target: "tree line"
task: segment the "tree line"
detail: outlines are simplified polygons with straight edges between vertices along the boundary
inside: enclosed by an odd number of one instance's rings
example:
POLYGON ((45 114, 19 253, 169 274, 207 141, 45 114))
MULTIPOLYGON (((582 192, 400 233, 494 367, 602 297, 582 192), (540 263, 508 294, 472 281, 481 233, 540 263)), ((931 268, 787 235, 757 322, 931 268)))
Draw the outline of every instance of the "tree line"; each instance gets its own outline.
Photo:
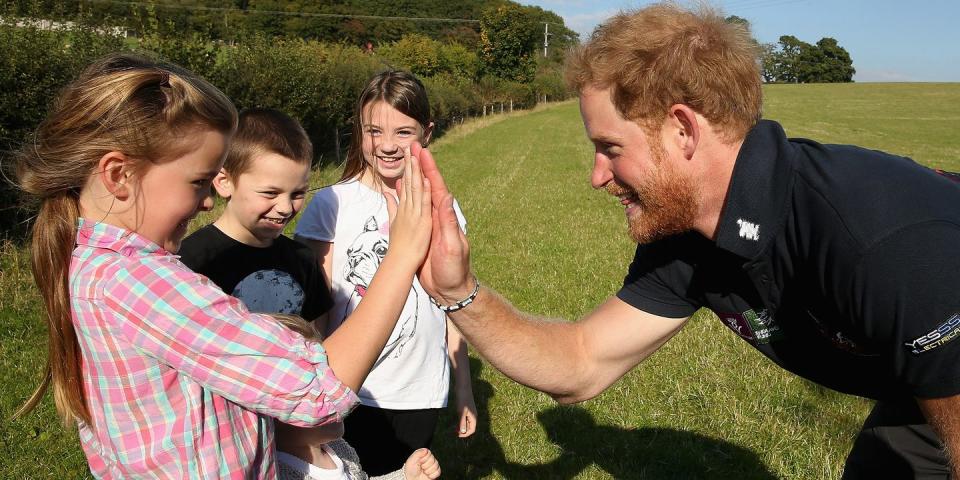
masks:
MULTIPOLYGON (((226 93, 239 108, 264 107, 281 109, 301 121, 315 146, 319 161, 335 161, 341 148, 348 143, 353 104, 368 77, 389 67, 408 70, 421 77, 430 95, 432 114, 440 135, 444 128, 469 116, 479 116, 495 108, 528 108, 543 100, 561 100, 570 96, 562 79, 562 51, 552 37, 550 55, 546 58, 539 54, 542 40, 542 10, 500 1, 481 11, 476 23, 477 37, 473 45, 432 37, 424 32, 407 32, 390 41, 379 41, 374 48, 344 41, 327 41, 261 32, 249 32, 230 41, 210 37, 210 31, 172 31, 158 8, 138 13, 136 38, 117 36, 114 23, 85 14, 56 16, 44 10, 18 11, 18 5, 8 2, 0 10, 0 117, 0 166, 11 179, 9 155, 26 142, 60 89, 94 58, 113 51, 136 51, 176 63, 208 79, 226 93), (17 18, 58 20, 62 24, 51 29, 34 22, 15 22, 17 18)), ((18 192, 10 183, 0 180, 0 237, 20 238, 33 211, 30 206, 21 207, 18 192)))
POLYGON ((180 35, 185 32, 196 33, 215 40, 241 41, 253 35, 346 43, 361 46, 393 42, 411 34, 418 34, 447 43, 459 43, 471 48, 476 47, 481 35, 480 20, 484 13, 504 6, 517 7, 537 25, 532 26, 535 34, 543 31, 543 23, 551 23, 551 43, 562 49, 578 42, 577 34, 565 26, 562 18, 553 12, 534 6, 524 6, 509 0, 348 0, 331 0, 320 2, 301 0, 171 0, 149 1, 97 0, 7 0, 5 11, 15 15, 39 15, 51 19, 73 19, 84 17, 99 25, 122 26, 137 35, 144 31, 142 19, 150 16, 157 20, 157 29, 161 35, 180 35))
MULTIPOLYGON (((756 44, 760 50, 761 72, 764 81, 768 83, 835 83, 852 82, 856 71, 849 53, 834 38, 824 37, 814 44, 807 43, 791 35, 782 35, 777 43, 756 44)), ((729 16, 726 21, 742 25, 749 30, 750 26, 748 20, 735 16, 729 16)))

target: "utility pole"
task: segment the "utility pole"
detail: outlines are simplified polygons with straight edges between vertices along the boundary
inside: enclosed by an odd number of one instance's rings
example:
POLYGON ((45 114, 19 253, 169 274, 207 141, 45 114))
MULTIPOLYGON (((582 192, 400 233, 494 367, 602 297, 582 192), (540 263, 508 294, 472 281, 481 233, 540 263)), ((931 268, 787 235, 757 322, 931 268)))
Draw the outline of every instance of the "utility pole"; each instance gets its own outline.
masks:
POLYGON ((545 23, 544 40, 543 49, 544 47, 543 53, 543 57, 547 57, 548 53, 547 49, 549 45, 549 40, 548 40, 550 35, 548 29, 548 23, 545 23))

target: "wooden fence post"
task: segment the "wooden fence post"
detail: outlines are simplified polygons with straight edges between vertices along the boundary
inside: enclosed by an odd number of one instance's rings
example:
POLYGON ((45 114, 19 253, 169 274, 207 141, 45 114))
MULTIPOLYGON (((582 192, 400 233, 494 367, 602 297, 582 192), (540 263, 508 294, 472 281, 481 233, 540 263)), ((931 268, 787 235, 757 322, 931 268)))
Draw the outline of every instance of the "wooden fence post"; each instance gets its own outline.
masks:
POLYGON ((334 133, 335 149, 337 165, 341 165, 340 148, 340 140, 338 128, 335 125, 334 129, 334 133))

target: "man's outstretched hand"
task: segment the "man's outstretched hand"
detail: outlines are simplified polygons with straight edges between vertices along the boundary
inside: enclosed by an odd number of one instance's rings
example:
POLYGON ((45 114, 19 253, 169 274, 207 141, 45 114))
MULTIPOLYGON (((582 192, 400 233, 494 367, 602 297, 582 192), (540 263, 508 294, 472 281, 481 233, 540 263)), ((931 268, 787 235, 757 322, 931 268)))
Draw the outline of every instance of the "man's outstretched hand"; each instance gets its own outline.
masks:
POLYGON ((465 236, 459 225, 453 206, 453 196, 449 191, 430 152, 414 141, 411 150, 412 155, 419 159, 423 175, 428 180, 431 191, 433 229, 429 251, 418 275, 421 283, 430 295, 442 304, 452 304, 466 297, 473 289, 469 261, 469 245, 465 236))

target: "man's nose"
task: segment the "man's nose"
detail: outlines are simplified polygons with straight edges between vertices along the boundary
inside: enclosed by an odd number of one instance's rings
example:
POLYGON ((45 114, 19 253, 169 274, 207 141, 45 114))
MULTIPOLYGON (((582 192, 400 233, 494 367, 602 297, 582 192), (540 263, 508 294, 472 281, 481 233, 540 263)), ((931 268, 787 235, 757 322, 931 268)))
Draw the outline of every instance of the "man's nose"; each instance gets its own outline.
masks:
POLYGON ((595 156, 594 166, 591 173, 591 184, 593 188, 598 189, 604 188, 614 177, 610 168, 610 163, 609 159, 598 153, 595 156))

